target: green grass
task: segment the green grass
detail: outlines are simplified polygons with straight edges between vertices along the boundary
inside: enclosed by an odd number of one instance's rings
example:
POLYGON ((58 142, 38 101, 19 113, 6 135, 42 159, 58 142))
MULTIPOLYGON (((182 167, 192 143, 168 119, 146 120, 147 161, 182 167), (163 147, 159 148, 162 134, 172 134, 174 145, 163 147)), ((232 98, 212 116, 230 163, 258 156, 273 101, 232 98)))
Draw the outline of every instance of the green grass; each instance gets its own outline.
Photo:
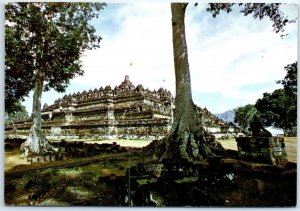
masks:
POLYGON ((143 185, 149 184, 157 182, 157 179, 153 178, 149 178, 151 179, 143 179, 137 180, 137 183, 142 186, 143 185))
POLYGON ((175 180, 175 182, 181 184, 182 183, 186 183, 195 182, 199 179, 196 177, 184 177, 184 178, 179 180, 175 180))

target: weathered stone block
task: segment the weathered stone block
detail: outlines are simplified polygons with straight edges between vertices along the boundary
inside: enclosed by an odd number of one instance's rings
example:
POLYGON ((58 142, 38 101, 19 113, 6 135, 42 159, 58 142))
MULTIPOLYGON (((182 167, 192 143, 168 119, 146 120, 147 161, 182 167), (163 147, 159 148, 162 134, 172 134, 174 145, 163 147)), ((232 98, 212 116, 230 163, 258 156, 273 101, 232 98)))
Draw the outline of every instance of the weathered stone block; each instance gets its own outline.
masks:
POLYGON ((50 161, 56 161, 56 155, 50 155, 50 161))
POLYGON ((52 136, 56 136, 61 134, 61 127, 51 127, 51 132, 50 133, 52 136))
POLYGON ((238 147, 239 156, 244 159, 260 162, 265 163, 269 163, 275 165, 283 165, 287 163, 287 154, 285 148, 284 139, 281 137, 237 137, 236 140, 238 147))
POLYGON ((45 155, 44 158, 44 162, 50 162, 51 161, 50 156, 51 155, 45 155))

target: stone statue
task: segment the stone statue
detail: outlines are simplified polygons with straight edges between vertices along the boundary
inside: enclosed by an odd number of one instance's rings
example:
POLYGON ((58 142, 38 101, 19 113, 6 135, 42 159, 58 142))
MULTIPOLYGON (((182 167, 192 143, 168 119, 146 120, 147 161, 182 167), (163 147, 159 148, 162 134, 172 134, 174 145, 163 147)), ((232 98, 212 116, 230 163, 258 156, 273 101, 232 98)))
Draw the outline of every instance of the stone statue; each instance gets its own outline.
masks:
POLYGON ((269 131, 264 128, 259 116, 260 115, 255 114, 253 120, 250 124, 250 126, 249 130, 252 131, 252 136, 257 137, 272 137, 272 135, 269 131))

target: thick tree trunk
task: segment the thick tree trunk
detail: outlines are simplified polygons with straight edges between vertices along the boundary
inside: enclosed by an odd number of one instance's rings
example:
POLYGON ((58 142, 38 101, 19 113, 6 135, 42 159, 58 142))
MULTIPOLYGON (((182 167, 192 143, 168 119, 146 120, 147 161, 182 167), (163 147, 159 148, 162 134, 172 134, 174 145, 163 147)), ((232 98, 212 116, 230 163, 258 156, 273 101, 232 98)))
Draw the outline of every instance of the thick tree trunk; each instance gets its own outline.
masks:
POLYGON ((33 123, 29 133, 29 137, 27 139, 21 146, 21 152, 22 150, 24 156, 27 157, 33 156, 37 155, 50 154, 57 152, 57 149, 53 148, 48 142, 48 141, 44 135, 41 128, 41 100, 43 88, 44 76, 44 72, 41 70, 37 70, 36 75, 34 92, 33 99, 33 123))
POLYGON ((175 106, 174 121, 167 142, 167 150, 163 157, 173 159, 179 159, 198 160, 206 157, 210 153, 210 149, 206 144, 207 140, 205 139, 206 134, 202 126, 201 120, 192 99, 191 83, 188 59, 188 54, 186 41, 184 20, 187 3, 171 3, 172 21, 173 43, 173 47, 176 81, 176 91, 175 106))

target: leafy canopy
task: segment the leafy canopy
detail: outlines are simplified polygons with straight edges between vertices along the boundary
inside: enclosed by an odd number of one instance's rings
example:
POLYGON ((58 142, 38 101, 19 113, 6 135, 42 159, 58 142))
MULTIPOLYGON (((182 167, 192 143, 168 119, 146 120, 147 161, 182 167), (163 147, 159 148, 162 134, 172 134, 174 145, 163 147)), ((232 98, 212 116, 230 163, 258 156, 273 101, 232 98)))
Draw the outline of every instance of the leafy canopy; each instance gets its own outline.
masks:
POLYGON ((284 69, 288 72, 283 80, 278 80, 277 82, 278 84, 282 84, 287 95, 294 96, 298 95, 297 94, 297 62, 294 62, 294 63, 287 65, 284 69))
POLYGON ((245 130, 249 125, 253 118, 253 116, 257 111, 260 115, 263 125, 269 126, 272 125, 283 128, 287 131, 294 131, 294 129, 297 125, 297 62, 287 65, 284 69, 288 72, 283 80, 278 80, 277 83, 283 84, 283 88, 274 90, 272 93, 264 93, 262 98, 256 101, 255 105, 248 105, 240 107, 235 110, 235 122, 239 124, 245 130))
POLYGON ((9 112, 5 112, 5 124, 9 124, 19 120, 27 119, 28 118, 28 114, 25 108, 20 102, 16 102, 13 106, 14 107, 13 110, 15 111, 8 113, 9 112))
POLYGON ((43 3, 35 2, 28 3, 24 2, 18 2, 16 3, 8 3, 5 8, 5 14, 6 18, 5 27, 5 102, 6 110, 11 110, 12 106, 16 101, 21 100, 33 89, 34 85, 36 71, 39 70, 44 73, 44 91, 48 91, 52 88, 59 92, 63 92, 69 83, 70 79, 83 74, 83 70, 79 59, 85 49, 91 49, 99 47, 101 37, 96 34, 96 29, 88 22, 94 18, 98 18, 100 10, 106 5, 103 3, 89 3, 57 2, 43 3))
POLYGON ((273 125, 278 127, 282 127, 283 126, 282 122, 284 114, 285 116, 286 114, 286 104, 287 98, 283 89, 277 89, 272 93, 264 93, 262 98, 257 100, 255 106, 261 115, 260 115, 264 125, 273 125))
POLYGON ((240 125, 242 129, 247 130, 249 126, 251 121, 252 121, 254 116, 257 112, 257 110, 254 105, 248 104, 249 105, 242 106, 236 109, 235 108, 235 113, 234 122, 240 125))
POLYGON ((262 98, 257 100, 255 106, 260 113, 265 125, 274 125, 286 129, 291 130, 297 126, 297 62, 287 65, 285 69, 287 73, 284 79, 276 82, 283 85, 283 89, 278 89, 271 93, 264 93, 262 98))
POLYGON ((261 20, 265 17, 269 17, 270 20, 273 24, 273 28, 276 33, 283 32, 284 32, 284 28, 288 23, 292 23, 296 21, 292 19, 290 20, 286 17, 284 15, 280 9, 281 4, 279 3, 241 3, 237 4, 233 3, 209 3, 209 7, 207 9, 208 13, 209 12, 215 17, 220 14, 221 10, 229 14, 232 10, 232 5, 237 5, 241 8, 240 11, 242 13, 246 16, 250 14, 252 14, 255 19, 258 18, 261 20))

